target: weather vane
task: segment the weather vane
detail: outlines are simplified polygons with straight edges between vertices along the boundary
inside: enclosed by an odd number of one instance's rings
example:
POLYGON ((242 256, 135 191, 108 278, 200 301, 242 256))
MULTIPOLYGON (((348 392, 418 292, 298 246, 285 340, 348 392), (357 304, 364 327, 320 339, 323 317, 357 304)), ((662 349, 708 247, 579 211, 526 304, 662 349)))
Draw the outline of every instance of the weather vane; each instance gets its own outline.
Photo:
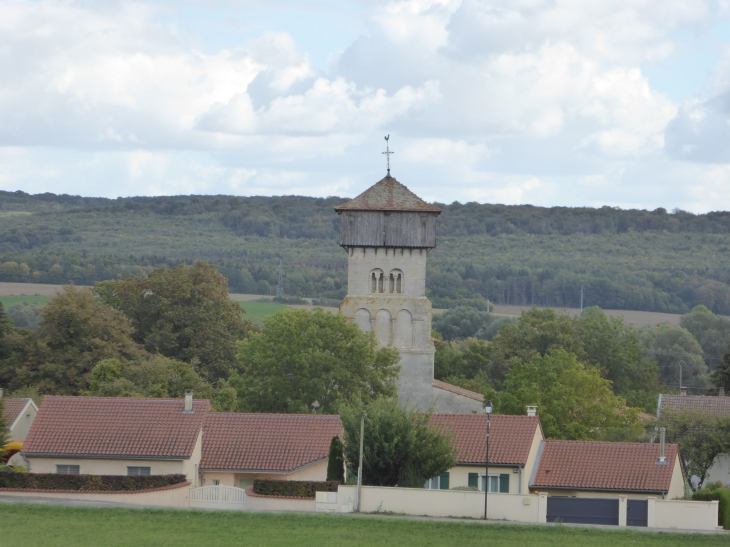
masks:
POLYGON ((391 154, 395 153, 389 150, 389 135, 388 135, 384 137, 386 141, 386 151, 381 153, 385 155, 386 155, 387 161, 387 173, 389 177, 390 175, 390 167, 389 158, 390 154, 391 154))

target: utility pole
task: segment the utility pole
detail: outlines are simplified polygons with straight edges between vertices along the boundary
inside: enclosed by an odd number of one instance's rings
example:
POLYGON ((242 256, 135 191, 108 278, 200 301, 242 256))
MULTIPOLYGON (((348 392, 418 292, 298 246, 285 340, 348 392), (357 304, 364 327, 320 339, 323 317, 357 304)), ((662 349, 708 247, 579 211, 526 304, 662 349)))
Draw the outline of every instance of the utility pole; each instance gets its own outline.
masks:
POLYGON ((278 284, 277 286, 276 297, 282 297, 284 296, 283 287, 283 266, 281 261, 280 259, 278 274, 278 284))
POLYGON ((364 421, 366 414, 362 411, 361 418, 360 440, 359 459, 357 485, 356 506, 355 511, 358 512, 360 511, 360 498, 361 494, 362 472, 363 449, 364 433, 364 421))

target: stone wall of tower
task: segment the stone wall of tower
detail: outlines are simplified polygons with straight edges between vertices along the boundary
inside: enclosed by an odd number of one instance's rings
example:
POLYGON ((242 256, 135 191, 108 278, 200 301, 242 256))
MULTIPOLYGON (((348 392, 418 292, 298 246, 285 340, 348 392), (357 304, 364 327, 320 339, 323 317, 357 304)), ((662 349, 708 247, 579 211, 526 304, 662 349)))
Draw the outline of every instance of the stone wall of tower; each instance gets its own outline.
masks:
POLYGON ((348 252, 348 295, 340 306, 341 313, 357 324, 366 332, 374 332, 381 346, 391 345, 397 349, 401 356, 401 371, 397 384, 400 402, 427 408, 433 403, 434 346, 431 337, 431 303, 425 295, 425 284, 427 249, 372 247, 349 247, 348 252))

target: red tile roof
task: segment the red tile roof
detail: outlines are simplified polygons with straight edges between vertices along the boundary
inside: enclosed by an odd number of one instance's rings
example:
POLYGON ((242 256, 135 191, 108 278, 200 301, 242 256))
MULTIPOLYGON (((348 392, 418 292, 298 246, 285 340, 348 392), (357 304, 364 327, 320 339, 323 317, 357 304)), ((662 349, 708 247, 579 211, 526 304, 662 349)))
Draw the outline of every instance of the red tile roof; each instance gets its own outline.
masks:
POLYGON ((692 410, 704 411, 723 416, 730 416, 730 397, 704 396, 685 396, 661 394, 660 399, 659 414, 666 409, 675 411, 692 410))
POLYGON ((66 455, 71 456, 169 459, 185 459, 191 456, 200 431, 210 407, 209 400, 197 400, 193 402, 193 413, 184 413, 184 399, 158 399, 46 396, 25 442, 22 452, 27 455, 66 455))
MULTIPOLYGON (((525 416, 491 415, 489 458, 490 464, 501 465, 525 465, 536 431, 540 426, 538 417, 525 416)), ((434 414, 431 420, 432 424, 450 431, 454 436, 455 446, 459 452, 458 463, 463 464, 486 464, 486 454, 487 414, 434 414)))
POLYGON ((665 492, 669 490, 678 450, 676 444, 667 444, 665 450, 667 465, 657 465, 660 452, 660 444, 576 441, 544 441, 533 483, 529 486, 536 488, 558 488, 620 491, 665 492))
POLYGON ((440 209, 424 201, 395 179, 389 175, 355 198, 343 204, 334 207, 335 211, 348 210, 402 211, 434 212, 441 213, 440 209))
POLYGON ((200 469, 211 470, 291 471, 328 457, 330 444, 333 437, 342 434, 343 428, 339 416, 319 415, 249 414, 230 413, 210 413, 205 421, 203 447, 200 469))
POLYGON ((23 410, 31 399, 27 398, 9 399, 2 399, 4 406, 3 418, 5 419, 7 427, 10 428, 23 410))
POLYGON ((481 402, 485 401, 483 395, 439 380, 434 379, 431 385, 435 388, 444 390, 465 397, 481 402))

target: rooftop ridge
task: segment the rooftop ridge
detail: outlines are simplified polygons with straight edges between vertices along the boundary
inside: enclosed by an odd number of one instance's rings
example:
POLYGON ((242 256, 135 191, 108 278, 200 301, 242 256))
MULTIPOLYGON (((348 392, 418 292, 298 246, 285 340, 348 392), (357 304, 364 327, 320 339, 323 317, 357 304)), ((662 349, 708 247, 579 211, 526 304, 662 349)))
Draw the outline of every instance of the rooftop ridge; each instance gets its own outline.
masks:
POLYGON ((350 201, 333 207, 336 211, 353 210, 435 212, 440 214, 440 209, 426 202, 389 174, 385 177, 350 201))

